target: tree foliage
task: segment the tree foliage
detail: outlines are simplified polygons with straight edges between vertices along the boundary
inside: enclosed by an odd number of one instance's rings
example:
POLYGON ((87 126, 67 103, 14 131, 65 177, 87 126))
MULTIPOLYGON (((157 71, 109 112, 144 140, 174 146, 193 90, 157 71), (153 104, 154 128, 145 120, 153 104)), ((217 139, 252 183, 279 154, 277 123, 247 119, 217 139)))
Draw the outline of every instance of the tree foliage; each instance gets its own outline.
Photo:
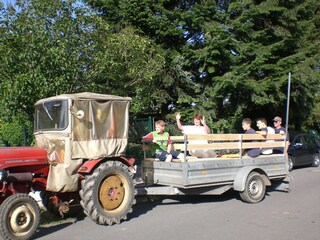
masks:
MULTIPOLYGON (((284 116, 286 105, 288 72, 292 72, 292 109, 291 120, 296 128, 300 128, 303 121, 307 119, 313 106, 314 89, 319 87, 319 46, 318 42, 319 28, 319 3, 314 0, 303 1, 299 0, 290 1, 280 0, 239 0, 175 1, 163 0, 159 1, 139 0, 87 0, 89 4, 100 11, 110 24, 112 29, 118 29, 125 25, 131 25, 138 31, 152 39, 167 51, 166 65, 171 66, 178 55, 180 61, 180 68, 186 73, 184 79, 173 79, 177 85, 181 84, 185 86, 176 94, 172 91, 174 109, 183 111, 185 115, 191 117, 194 111, 205 112, 212 126, 218 131, 223 131, 240 126, 239 121, 244 117, 250 117, 254 119, 261 116, 271 119, 275 114, 284 116)), ((172 106, 172 102, 167 102, 166 107, 172 106)), ((170 114, 170 107, 166 110, 170 114)), ((170 88, 165 90, 170 93, 170 88)))
POLYGON ((3 122, 3 124, 0 120, 0 138, 4 143, 5 145, 10 146, 20 146, 31 145, 33 141, 33 133, 32 128, 33 130, 32 124, 29 120, 27 116, 20 115, 12 118, 10 122, 3 122))
POLYGON ((319 126, 319 96, 315 94, 319 90, 320 72, 319 40, 320 36, 320 2, 316 0, 173 0, 85 0, 86 5, 74 0, 63 1, 35 0, 17 0, 15 5, 8 8, 0 7, 0 101, 3 110, 0 117, 4 124, 20 114, 25 115, 32 119, 33 106, 37 99, 63 93, 85 91, 89 91, 133 97, 132 116, 156 116, 172 120, 176 111, 181 111, 184 120, 191 119, 195 111, 205 114, 208 124, 217 132, 239 131, 242 118, 249 117, 253 119, 263 116, 270 120, 276 115, 285 116, 288 73, 291 72, 290 126, 296 129, 319 126))
MULTIPOLYGON (((26 115, 32 122, 34 103, 39 99, 63 93, 68 93, 84 91, 93 91, 102 93, 129 96, 136 100, 133 109, 134 114, 154 108, 151 100, 143 97, 154 91, 165 61, 161 49, 150 40, 138 35, 135 31, 127 27, 116 33, 109 30, 109 25, 95 12, 86 6, 75 1, 62 1, 36 0, 30 1, 18 0, 15 5, 8 8, 1 7, 0 24, 0 102, 2 106, 1 118, 4 124, 11 121, 15 116, 26 115)), ((163 103, 156 103, 157 108, 163 103)))
POLYGON ((0 26, 3 33, 0 40, 1 52, 0 56, 1 86, 1 102, 4 112, 7 116, 12 116, 20 112, 32 116, 33 106, 38 99, 49 96, 53 96, 57 94, 78 91, 84 89, 87 78, 87 74, 85 70, 89 66, 91 56, 94 51, 94 41, 96 37, 94 29, 100 27, 97 23, 99 19, 87 9, 76 5, 74 1, 47 1, 35 0, 33 1, 17 1, 16 9, 12 7, 6 10, 2 16, 0 26))

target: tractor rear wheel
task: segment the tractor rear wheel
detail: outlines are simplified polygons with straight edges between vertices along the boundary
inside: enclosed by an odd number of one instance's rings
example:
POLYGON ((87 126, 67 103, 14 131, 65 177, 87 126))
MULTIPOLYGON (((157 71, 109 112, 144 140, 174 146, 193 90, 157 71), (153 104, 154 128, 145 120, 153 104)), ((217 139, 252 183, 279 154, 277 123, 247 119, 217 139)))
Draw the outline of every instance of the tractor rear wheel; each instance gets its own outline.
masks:
POLYGON ((88 216, 94 221, 99 224, 108 225, 119 223, 127 218, 127 214, 132 212, 132 206, 136 203, 135 197, 136 193, 131 173, 128 166, 118 161, 110 161, 103 163, 96 169, 94 171, 92 175, 87 175, 81 184, 83 188, 80 190, 81 204, 87 217, 88 216))

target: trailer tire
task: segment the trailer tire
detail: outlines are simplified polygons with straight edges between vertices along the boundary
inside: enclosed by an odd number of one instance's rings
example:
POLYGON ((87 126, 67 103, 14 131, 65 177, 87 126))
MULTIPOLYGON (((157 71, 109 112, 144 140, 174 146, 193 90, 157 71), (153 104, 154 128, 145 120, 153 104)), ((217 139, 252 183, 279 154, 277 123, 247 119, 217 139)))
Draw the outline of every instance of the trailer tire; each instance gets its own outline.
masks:
POLYGON ((1 204, 0 209, 0 233, 1 239, 12 240, 25 240, 29 239, 33 236, 37 229, 40 221, 40 209, 36 201, 32 197, 27 194, 16 194, 9 197, 1 204))
POLYGON ((109 161, 104 163, 103 163, 96 169, 94 171, 92 175, 87 175, 81 184, 82 188, 80 191, 80 195, 81 199, 80 203, 84 210, 84 213, 94 221, 99 224, 106 225, 118 224, 119 223, 127 218, 127 214, 132 212, 132 206, 136 203, 135 197, 136 193, 131 173, 128 166, 118 161, 109 161))
POLYGON ((243 192, 240 192, 240 196, 243 201, 249 203, 257 203, 261 201, 265 196, 266 188, 265 183, 262 177, 259 173, 255 172, 251 172, 246 179, 245 188, 243 192))

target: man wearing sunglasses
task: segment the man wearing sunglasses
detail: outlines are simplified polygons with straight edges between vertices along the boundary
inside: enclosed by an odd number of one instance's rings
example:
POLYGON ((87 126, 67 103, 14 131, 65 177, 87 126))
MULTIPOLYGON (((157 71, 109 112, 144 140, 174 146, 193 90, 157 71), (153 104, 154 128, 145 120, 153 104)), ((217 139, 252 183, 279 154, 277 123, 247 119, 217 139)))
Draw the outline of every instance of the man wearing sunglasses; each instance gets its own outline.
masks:
POLYGON ((286 131, 284 127, 281 126, 282 122, 282 118, 278 116, 276 116, 273 120, 273 121, 275 132, 276 134, 280 133, 278 134, 285 134, 285 130, 286 131))
MULTIPOLYGON (((276 134, 282 134, 282 135, 286 134, 286 129, 281 125, 282 123, 282 118, 278 116, 277 116, 273 119, 274 129, 276 134)), ((284 152, 284 148, 282 147, 278 148, 274 148, 274 153, 282 153, 284 152)), ((288 143, 286 144, 286 149, 287 151, 288 143)), ((287 135, 287 141, 288 141, 288 133, 287 135)))

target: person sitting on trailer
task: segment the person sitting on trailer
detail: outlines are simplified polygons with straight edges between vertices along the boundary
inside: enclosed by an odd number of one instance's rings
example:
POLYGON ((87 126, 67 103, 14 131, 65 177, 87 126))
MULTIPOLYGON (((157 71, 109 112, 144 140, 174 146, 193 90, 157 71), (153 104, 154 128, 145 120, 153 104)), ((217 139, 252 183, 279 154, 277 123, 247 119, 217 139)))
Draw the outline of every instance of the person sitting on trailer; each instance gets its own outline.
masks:
MULTIPOLYGON (((251 127, 252 123, 252 120, 250 118, 246 118, 242 120, 242 127, 245 132, 245 134, 254 134, 257 132, 251 127)), ((242 152, 242 155, 246 155, 252 157, 256 157, 260 155, 261 153, 261 149, 257 148, 252 148, 254 149, 247 149, 242 152)), ((254 142, 256 141, 251 141, 254 142)))
MULTIPOLYGON (((269 134, 275 134, 274 128, 267 126, 267 122, 265 118, 258 118, 257 121, 257 127, 258 127, 260 131, 255 131, 258 133, 264 136, 267 136, 269 134)), ((263 148, 262 150, 261 148, 261 153, 264 155, 268 155, 273 153, 273 148, 263 148)), ((268 140, 265 142, 274 142, 274 140, 268 140)))
MULTIPOLYGON (((289 140, 288 133, 286 133, 286 130, 281 124, 282 124, 282 118, 278 116, 277 116, 273 119, 274 129, 276 134, 279 134, 284 135, 286 134, 286 151, 285 152, 287 152, 287 149, 289 145, 289 140)), ((274 148, 273 153, 280 153, 280 154, 284 153, 284 149, 285 149, 284 147, 276 147, 278 148, 274 148)))
POLYGON ((151 132, 142 138, 145 139, 152 139, 152 143, 150 151, 153 157, 157 158, 161 161, 171 162, 172 159, 181 159, 183 158, 183 154, 177 151, 173 151, 173 145, 170 139, 169 133, 164 131, 165 127, 165 122, 162 120, 158 120, 155 124, 155 131, 151 132))
MULTIPOLYGON (((210 133, 210 129, 207 125, 204 116, 201 114, 195 114, 193 118, 194 125, 187 125, 183 126, 181 123, 181 116, 179 112, 176 115, 176 119, 178 128, 185 134, 208 134, 210 133)), ((215 158, 217 155, 215 151, 213 150, 190 150, 189 153, 192 157, 193 156, 201 158, 215 158)), ((192 143, 197 144, 208 144, 208 140, 192 140, 192 143)), ((191 143, 191 141, 188 142, 191 143)))

